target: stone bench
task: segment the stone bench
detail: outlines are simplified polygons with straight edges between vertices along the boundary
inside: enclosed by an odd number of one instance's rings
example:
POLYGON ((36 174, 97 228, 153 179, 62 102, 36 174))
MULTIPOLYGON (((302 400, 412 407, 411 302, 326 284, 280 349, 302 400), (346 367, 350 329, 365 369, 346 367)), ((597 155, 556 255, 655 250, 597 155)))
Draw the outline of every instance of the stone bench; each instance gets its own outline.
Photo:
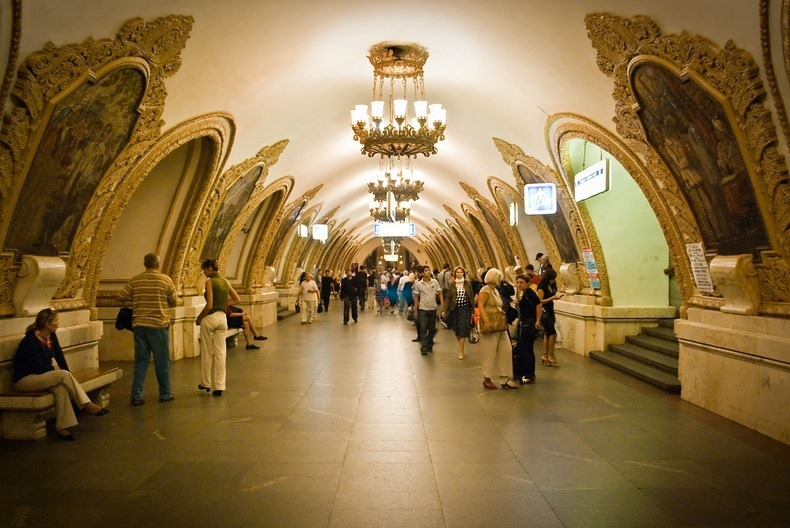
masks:
MULTIPOLYGON (((11 389, 0 394, 0 435, 5 439, 24 440, 45 438, 46 434, 46 421, 54 417, 54 396, 49 391, 31 392, 22 392, 11 389)), ((109 403, 109 395, 105 389, 122 377, 123 371, 117 367, 107 368, 98 367, 71 372, 80 383, 93 402, 102 407, 107 407, 109 403)))

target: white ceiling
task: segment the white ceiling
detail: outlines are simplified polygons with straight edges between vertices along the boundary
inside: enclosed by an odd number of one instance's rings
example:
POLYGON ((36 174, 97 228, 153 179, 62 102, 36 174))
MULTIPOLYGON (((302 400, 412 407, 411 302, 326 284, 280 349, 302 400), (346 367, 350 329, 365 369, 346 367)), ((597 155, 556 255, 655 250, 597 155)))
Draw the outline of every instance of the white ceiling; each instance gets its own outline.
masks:
POLYGON ((544 128, 548 114, 574 111, 613 130, 612 82, 598 70, 583 20, 587 13, 604 12, 630 17, 640 14, 651 16, 665 33, 690 32, 703 35, 722 45, 730 38, 759 58, 758 0, 460 0, 381 2, 350 0, 315 1, 225 0, 146 0, 124 1, 90 0, 44 0, 24 3, 22 57, 51 41, 58 45, 112 37, 126 20, 138 16, 147 20, 170 14, 189 15, 196 19, 178 72, 166 81, 168 95, 164 116, 166 129, 201 114, 222 111, 231 113, 238 127, 228 166, 253 156, 262 147, 286 138, 291 141, 267 181, 290 175, 296 179, 292 199, 320 183, 326 184, 313 203, 324 203, 322 212, 340 206, 334 218, 368 237, 370 221, 365 182, 378 163, 360 154, 349 127, 349 110, 356 104, 369 102, 373 70, 366 58, 368 47, 380 41, 416 42, 431 52, 424 71, 428 101, 441 102, 448 111, 447 139, 438 146, 439 154, 413 163, 426 173, 426 188, 413 208, 412 219, 420 226, 436 227, 433 218, 447 218, 443 203, 458 210, 460 203, 470 201, 457 182, 463 180, 487 195, 486 180, 491 175, 513 183, 513 177, 491 141, 496 136, 521 147, 528 154, 549 165, 544 128))

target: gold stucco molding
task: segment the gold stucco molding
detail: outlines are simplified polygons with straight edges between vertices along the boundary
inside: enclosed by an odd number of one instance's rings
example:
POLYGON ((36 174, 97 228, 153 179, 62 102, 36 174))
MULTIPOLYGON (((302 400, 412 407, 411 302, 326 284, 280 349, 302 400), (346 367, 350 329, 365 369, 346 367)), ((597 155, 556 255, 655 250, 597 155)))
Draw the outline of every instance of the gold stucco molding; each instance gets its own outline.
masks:
POLYGON ((18 58, 22 31, 22 0, 12 0, 12 12, 11 35, 9 45, 9 50, 5 73, 0 91, 0 103, 4 106, 14 77, 18 58))
MULTIPOLYGON (((514 257, 518 257, 521 262, 525 265, 529 262, 522 242, 515 227, 510 226, 509 219, 497 204, 486 198, 473 187, 463 182, 458 182, 469 197, 476 201, 481 208, 485 208, 496 220, 507 241, 510 251, 514 257)), ((487 181, 488 186, 493 195, 491 188, 491 181, 494 177, 489 177, 487 181)), ((503 262, 503 264, 511 264, 515 265, 515 262, 503 262)))
MULTIPOLYGON (((595 230, 588 217, 584 216, 573 199, 567 181, 560 175, 560 171, 551 168, 532 157, 525 154, 521 148, 498 138, 492 138, 503 159, 511 168, 520 196, 522 206, 525 183, 519 171, 519 166, 522 166, 540 181, 554 183, 558 190, 557 196, 578 255, 582 254, 582 248, 588 248, 592 250, 598 266, 601 286, 600 290, 591 289, 589 278, 586 273, 586 267, 578 260, 575 267, 582 294, 594 296, 596 304, 611 306, 612 301, 605 260, 595 230)), ((553 234, 543 218, 536 215, 531 217, 552 262, 562 262, 560 251, 553 234)), ((548 125, 547 127, 547 147, 551 152, 553 143, 548 137, 548 125)), ((563 289, 562 277, 558 275, 558 282, 563 289)))
MULTIPOLYGON (((629 20, 607 14, 592 14, 585 17, 588 35, 597 53, 596 62, 602 72, 613 78, 617 130, 636 154, 651 163, 660 163, 658 155, 649 143, 637 113, 639 106, 630 84, 631 66, 642 61, 650 61, 669 68, 682 78, 690 78, 723 105, 741 149, 771 245, 783 261, 790 253, 790 180, 785 160, 777 148, 778 139, 771 113, 765 104, 766 93, 759 75, 759 68, 750 54, 729 41, 721 48, 705 38, 684 32, 679 35, 662 35, 658 25, 648 17, 639 16, 629 20)), ((783 294, 774 283, 761 281, 762 299, 769 305, 781 302, 783 294)), ((754 264, 759 278, 767 276, 765 269, 778 266, 770 260, 766 263, 754 264)), ((721 301, 698 303, 700 296, 694 295, 691 304, 718 305, 721 301)), ((790 315, 790 307, 781 309, 782 315, 790 315)))
MULTIPOLYGON (((778 119, 786 142, 790 142, 790 126, 782 95, 778 85, 773 62, 771 43, 770 20, 770 0, 760 0, 759 14, 760 22, 760 36, 763 64, 768 85, 770 89, 778 119)), ((787 0, 782 1, 782 49, 787 50, 790 45, 790 38, 787 26, 790 22, 790 11, 787 0)), ((787 67, 787 56, 785 52, 785 67, 787 67)))
POLYGON ((480 261, 469 263, 472 265, 486 267, 495 265, 495 261, 487 246, 476 229, 467 218, 465 218, 452 208, 445 204, 444 208, 459 226, 472 236, 474 241, 473 247, 478 250, 479 254, 477 256, 480 261))
MULTIPOLYGON (((285 269, 289 274, 291 269, 292 270, 296 269, 297 264, 307 265, 307 263, 299 261, 308 242, 308 238, 300 237, 297 235, 287 254, 284 259, 286 263, 285 269)), ((316 204, 303 212, 302 215, 303 220, 299 222, 311 224, 318 215, 323 204, 316 204)))
MULTIPOLYGON (((268 259, 269 254, 274 252, 275 256, 284 249, 283 246, 289 239, 288 235, 277 241, 274 241, 284 224, 296 210, 301 211, 311 199, 313 199, 324 185, 320 184, 305 193, 294 201, 284 206, 270 226, 266 226, 266 233, 258 245, 252 259, 253 264, 247 279, 247 289, 253 289, 258 285, 262 285, 263 274, 266 266, 276 266, 277 258, 268 259)), ((295 225, 287 226, 288 233, 295 230, 295 225)), ((284 270, 278 270, 281 275, 284 270)))
MULTIPOLYGON (((242 229, 263 201, 277 190, 266 186, 266 180, 273 165, 277 162, 290 141, 285 139, 272 145, 262 148, 256 155, 241 162, 231 167, 223 174, 221 192, 223 199, 234 184, 257 167, 261 167, 261 173, 249 198, 233 222, 226 238, 223 242, 219 255, 218 262, 220 269, 225 269, 230 254, 238 238, 242 233, 242 229)), ((205 230, 210 229, 210 223, 205 230)))
MULTIPOLYGON (((82 43, 58 47, 48 42, 42 50, 31 54, 19 70, 12 92, 10 111, 6 113, 0 141, 0 233, 7 233, 16 201, 22 190, 46 125, 55 106, 78 86, 121 68, 135 68, 145 76, 146 83, 137 121, 126 146, 107 171, 83 214, 67 258, 66 276, 55 296, 55 303, 61 308, 82 308, 96 295, 85 287, 86 275, 99 265, 90 261, 94 243, 101 247, 107 241, 97 240, 96 235, 114 189, 128 174, 136 162, 151 146, 162 126, 161 116, 166 96, 164 79, 177 71, 180 65, 179 56, 189 37, 193 18, 169 15, 147 23, 138 17, 124 24, 115 39, 94 40, 90 38, 82 43)), ((10 299, 1 298, 0 304, 8 303, 10 299)))
MULTIPOLYGON (((597 145, 616 158, 641 189, 659 223, 669 248, 673 266, 676 272, 681 297, 684 303, 681 312, 685 314, 685 305, 696 292, 684 244, 699 240, 701 236, 690 208, 676 182, 656 156, 644 161, 619 138, 597 123, 583 116, 570 113, 562 113, 551 116, 547 129, 551 131, 552 141, 552 154, 562 167, 565 178, 570 182, 572 171, 567 150, 571 139, 579 139, 597 145)), ((579 211, 589 219, 589 214, 584 204, 580 204, 579 211)))

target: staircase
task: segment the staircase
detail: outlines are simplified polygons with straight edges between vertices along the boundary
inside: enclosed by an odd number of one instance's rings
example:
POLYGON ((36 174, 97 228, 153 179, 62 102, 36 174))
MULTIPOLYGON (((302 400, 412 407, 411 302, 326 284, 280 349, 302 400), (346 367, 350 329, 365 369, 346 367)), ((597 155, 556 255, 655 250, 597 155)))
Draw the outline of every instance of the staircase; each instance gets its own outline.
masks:
POLYGON ((654 328, 643 328, 640 334, 626 337, 626 343, 617 345, 609 345, 606 352, 598 351, 590 351, 590 357, 594 359, 665 390, 671 393, 680 393, 681 388, 678 379, 678 342, 674 332, 674 319, 659 320, 659 326, 654 328))
POLYGON ((285 307, 280 306, 277 310, 277 321, 280 321, 296 314, 296 312, 285 307))

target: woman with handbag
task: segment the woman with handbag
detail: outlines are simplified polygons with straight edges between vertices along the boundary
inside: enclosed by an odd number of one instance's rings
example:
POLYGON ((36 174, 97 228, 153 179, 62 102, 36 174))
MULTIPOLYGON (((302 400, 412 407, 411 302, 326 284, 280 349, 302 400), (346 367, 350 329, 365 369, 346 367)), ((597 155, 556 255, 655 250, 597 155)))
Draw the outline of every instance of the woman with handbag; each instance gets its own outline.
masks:
POLYGON ((470 336, 472 316, 474 305, 474 298, 471 284, 466 278, 466 273, 462 267, 458 266, 453 270, 453 278, 448 285, 447 292, 441 310, 441 318, 447 318, 449 325, 454 331, 459 343, 458 360, 464 360, 464 343, 470 336))
POLYGON ((511 389, 517 389, 518 385, 511 379, 512 372, 512 350, 509 338, 507 334, 507 325, 502 300, 497 289, 502 278, 502 272, 494 267, 485 272, 485 284, 478 293, 477 304, 480 309, 480 320, 481 328, 480 345, 482 349, 483 386, 488 389, 497 389, 496 385, 491 381, 495 371, 498 374, 502 388, 511 389), (510 371, 511 375, 502 375, 510 371))

